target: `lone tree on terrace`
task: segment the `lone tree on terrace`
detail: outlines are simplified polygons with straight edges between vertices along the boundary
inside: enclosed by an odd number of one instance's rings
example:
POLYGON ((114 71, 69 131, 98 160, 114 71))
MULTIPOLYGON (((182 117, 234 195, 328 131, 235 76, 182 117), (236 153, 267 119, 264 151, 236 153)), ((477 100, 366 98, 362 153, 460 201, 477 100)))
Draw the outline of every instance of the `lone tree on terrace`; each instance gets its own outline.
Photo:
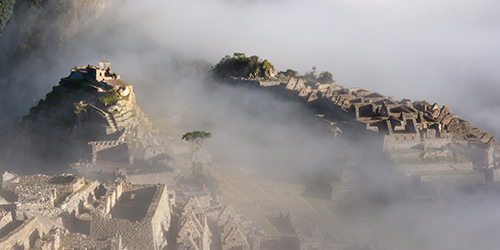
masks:
POLYGON ((192 162, 194 163, 196 157, 202 149, 204 139, 212 138, 212 134, 210 132, 200 131, 193 131, 187 133, 182 136, 182 140, 190 141, 191 142, 191 146, 192 162))

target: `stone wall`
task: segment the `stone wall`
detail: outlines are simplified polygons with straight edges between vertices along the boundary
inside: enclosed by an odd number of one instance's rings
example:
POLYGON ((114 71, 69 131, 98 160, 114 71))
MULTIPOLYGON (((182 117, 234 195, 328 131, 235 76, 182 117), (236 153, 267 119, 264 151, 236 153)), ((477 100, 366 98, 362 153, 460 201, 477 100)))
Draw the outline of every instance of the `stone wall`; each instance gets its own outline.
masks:
POLYGON ((396 166, 397 169, 402 171, 404 172, 425 171, 440 171, 461 170, 473 170, 473 166, 472 162, 456 163, 458 162, 451 162, 447 163, 427 164, 416 164, 400 165, 396 166))
POLYGON ((0 229, 2 228, 9 223, 13 221, 12 213, 9 211, 0 211, 0 229))
POLYGON ((28 249, 32 248, 35 244, 36 240, 42 238, 43 234, 41 225, 36 217, 27 220, 4 237, 0 239, 0 249, 10 250, 11 249, 28 249))
POLYGON ((423 143, 425 147, 430 148, 440 148, 444 146, 449 145, 451 142, 451 138, 435 138, 431 139, 424 139, 423 143))
POLYGON ((176 173, 174 172, 163 172, 161 173, 139 174, 134 174, 126 175, 124 178, 125 181, 130 183, 137 184, 143 184, 154 183, 171 185, 175 185, 176 183, 176 173))
POLYGON ((439 174, 420 175, 420 182, 429 182, 433 184, 438 192, 443 187, 447 185, 450 186, 457 187, 461 188, 468 187, 480 184, 485 183, 485 175, 481 173, 466 173, 460 174, 462 173, 458 172, 451 172, 448 174, 443 173, 439 174))
POLYGON ((125 219, 102 217, 92 212, 91 216, 90 237, 95 238, 101 238, 116 235, 121 235, 124 247, 131 250, 135 249, 139 250, 144 249, 154 249, 154 240, 152 227, 150 223, 134 222, 125 219))
POLYGON ((54 201, 56 198, 56 189, 50 187, 38 186, 20 186, 15 187, 15 192, 18 196, 18 202, 16 205, 16 209, 22 210, 33 211, 41 211, 49 209, 54 208, 54 201))
POLYGON ((114 235, 121 235, 124 247, 128 249, 163 249, 168 244, 164 237, 170 226, 170 211, 168 193, 165 185, 135 185, 123 183, 119 179, 101 198, 101 202, 95 210, 91 212, 90 235, 93 238, 97 238, 108 237, 114 235), (140 191, 136 195, 140 197, 151 195, 153 197, 144 218, 139 221, 134 222, 123 218, 113 218, 110 212, 113 207, 125 193, 131 191, 140 191), (141 191, 150 192, 153 190, 154 194, 140 194, 141 191))
POLYGON ((393 134, 384 136, 384 140, 383 149, 384 151, 388 150, 401 149, 406 149, 411 148, 420 144, 420 138, 418 134, 419 133, 395 133, 393 134))
POLYGON ((82 234, 78 233, 70 233, 67 229, 55 228, 50 231, 41 239, 37 240, 33 249, 38 250, 45 250, 68 249, 98 249, 119 250, 123 249, 121 241, 121 237, 119 235, 98 239, 92 238, 87 235, 82 234))
POLYGON ((154 244, 155 249, 163 249, 167 244, 164 234, 169 231, 171 219, 171 213, 169 201, 169 197, 166 185, 160 185, 157 190, 152 202, 149 208, 147 213, 146 218, 151 221, 153 234, 154 244))
POLYGON ((92 164, 95 165, 98 158, 112 158, 112 160, 122 160, 127 162, 130 164, 134 164, 133 153, 130 142, 126 141, 121 141, 118 140, 114 141, 92 141, 88 143, 91 147, 92 153, 92 164))
POLYGON ((80 207, 84 206, 92 202, 92 201, 94 197, 94 190, 99 186, 99 182, 95 181, 90 183, 90 184, 86 189, 79 192, 75 192, 71 194, 61 203, 59 207, 70 215, 74 217, 78 216, 80 211, 80 207))
POLYGON ((77 191, 84 183, 85 178, 70 176, 50 176, 38 174, 38 175, 25 176, 17 177, 11 180, 6 182, 2 182, 2 188, 10 190, 15 190, 17 186, 42 186, 48 188, 54 188, 57 193, 69 193, 77 191))

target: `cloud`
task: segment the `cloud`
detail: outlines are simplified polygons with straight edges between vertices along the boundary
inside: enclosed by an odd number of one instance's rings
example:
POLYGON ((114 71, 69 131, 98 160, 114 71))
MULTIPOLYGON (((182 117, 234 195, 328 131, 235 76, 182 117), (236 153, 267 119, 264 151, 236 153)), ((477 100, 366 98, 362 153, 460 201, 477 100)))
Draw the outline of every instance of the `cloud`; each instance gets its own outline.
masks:
MULTIPOLYGON (((17 120, 28 112, 32 98, 42 98, 60 78, 68 75, 70 67, 91 64, 106 60, 111 61, 113 70, 122 76, 123 81, 133 84, 140 105, 156 112, 178 109, 188 110, 192 124, 186 130, 208 129, 215 135, 206 146, 229 163, 280 168, 314 169, 327 166, 336 167, 329 149, 331 141, 321 132, 324 128, 301 107, 293 103, 283 101, 270 94, 242 88, 210 87, 207 82, 181 78, 175 61, 201 58, 215 64, 227 54, 242 52, 269 60, 279 70, 294 69, 303 74, 316 64, 319 72, 325 70, 332 72, 338 84, 348 87, 357 86, 401 99, 425 100, 449 106, 451 111, 472 122, 474 126, 499 136, 497 114, 499 110, 500 50, 500 2, 491 0, 468 1, 462 0, 431 1, 347 0, 323 1, 277 0, 273 1, 187 0, 146 0, 142 1, 117 1, 98 19, 69 39, 67 47, 52 54, 55 58, 48 66, 44 60, 36 61, 23 69, 28 73, 12 78, 14 83, 23 82, 27 85, 7 88, 5 95, 15 96, 4 110, 16 107, 13 116, 17 120)), ((375 236, 387 240, 386 246, 402 249, 469 249, 478 238, 485 244, 477 249, 492 249, 495 238, 481 237, 485 227, 496 233, 497 201, 487 201, 464 207, 459 203, 451 213, 413 206, 409 204, 398 204, 379 210, 368 208, 367 218, 349 229, 366 238, 375 236), (382 227, 387 233, 375 232, 382 227)), ((357 147, 362 141, 353 143, 352 157, 368 156, 359 162, 370 162, 371 155, 357 147)), ((376 174, 377 164, 372 165, 369 174, 376 174)))

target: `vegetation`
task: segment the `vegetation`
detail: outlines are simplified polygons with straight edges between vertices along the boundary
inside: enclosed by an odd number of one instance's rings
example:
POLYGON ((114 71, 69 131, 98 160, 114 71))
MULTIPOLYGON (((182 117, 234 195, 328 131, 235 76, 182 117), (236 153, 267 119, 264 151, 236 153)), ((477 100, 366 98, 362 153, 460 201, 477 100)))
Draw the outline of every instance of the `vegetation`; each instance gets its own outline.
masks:
POLYGON ((333 78, 333 74, 328 71, 322 71, 319 76, 318 78, 317 73, 317 71, 316 66, 313 66, 311 70, 305 73, 303 76, 299 76, 299 78, 301 78, 307 81, 318 82, 322 84, 327 84, 334 83, 335 81, 333 78))
POLYGON ((195 158, 199 153, 202 149, 204 139, 212 138, 212 134, 210 132, 200 131, 193 131, 187 133, 182 136, 182 140, 190 141, 191 143, 192 162, 194 163, 195 162, 195 158))
POLYGON ((182 140, 190 141, 191 143, 192 162, 191 173, 191 180, 194 185, 206 187, 213 191, 217 190, 218 186, 218 182, 216 178, 211 175, 203 170, 203 163, 199 162, 195 162, 196 155, 201 151, 203 144, 204 139, 212 138, 212 134, 210 132, 200 131, 193 131, 187 133, 182 136, 182 140))
POLYGON ((76 193, 78 193, 86 189, 91 185, 92 181, 93 180, 85 179, 84 184, 84 185, 77 190, 76 193))
POLYGON ((414 106, 416 104, 420 104, 426 106, 431 106, 431 104, 425 100, 421 100, 423 101, 415 101, 413 102, 414 106))
POLYGON ((311 71, 306 72, 301 78, 308 81, 316 81, 317 79, 316 70, 316 66, 313 66, 311 70, 311 71))
POLYGON ((3 29, 10 18, 12 14, 15 2, 15 0, 0 0, 0 36, 3 29))
POLYGON ((243 53, 234 53, 233 57, 226 55, 215 67, 213 71, 215 76, 219 78, 236 77, 250 78, 263 77, 267 78, 275 76, 275 69, 273 65, 267 60, 262 61, 258 56, 245 57, 247 56, 243 53))
POLYGON ((322 84, 327 84, 334 83, 335 81, 333 78, 333 74, 327 71, 322 71, 319 76, 318 81, 319 82, 322 84))
POLYGON ((125 99, 124 97, 120 97, 119 93, 114 89, 109 89, 111 90, 107 90, 104 95, 99 98, 99 102, 107 106, 116 104, 119 101, 125 99))
POLYGON ((294 70, 290 69, 285 70, 287 71, 281 71, 277 74, 279 74, 290 77, 296 77, 298 76, 298 72, 294 70))
POLYGON ((73 102, 74 108, 74 113, 78 115, 85 111, 86 110, 86 106, 85 106, 80 102, 75 102, 74 104, 73 102))
POLYGON ((61 204, 71 193, 59 193, 56 195, 56 199, 54 201, 54 206, 57 206, 61 204))

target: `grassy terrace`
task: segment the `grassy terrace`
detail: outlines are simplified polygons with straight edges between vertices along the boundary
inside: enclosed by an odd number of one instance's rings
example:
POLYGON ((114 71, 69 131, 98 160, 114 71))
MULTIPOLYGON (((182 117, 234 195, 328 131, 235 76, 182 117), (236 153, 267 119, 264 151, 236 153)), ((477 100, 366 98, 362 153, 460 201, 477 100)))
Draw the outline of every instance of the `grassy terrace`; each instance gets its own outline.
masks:
POLYGON ((81 191, 85 190, 91 185, 92 181, 93 180, 85 179, 85 182, 83 186, 82 184, 82 187, 77 190, 76 193, 83 192, 81 191))

